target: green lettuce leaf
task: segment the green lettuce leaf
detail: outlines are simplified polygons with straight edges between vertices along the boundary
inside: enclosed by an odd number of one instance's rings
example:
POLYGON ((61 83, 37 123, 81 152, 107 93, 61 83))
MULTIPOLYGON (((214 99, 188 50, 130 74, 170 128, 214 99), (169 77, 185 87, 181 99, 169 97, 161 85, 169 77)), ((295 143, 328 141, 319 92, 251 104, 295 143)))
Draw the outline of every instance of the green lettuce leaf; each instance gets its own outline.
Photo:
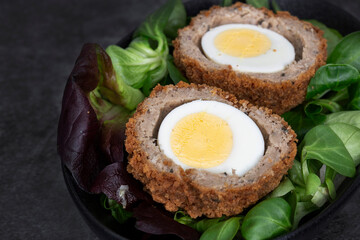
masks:
POLYGON ((308 100, 314 98, 319 98, 323 96, 323 95, 330 90, 339 91, 345 88, 358 81, 360 76, 358 70, 352 66, 347 64, 328 64, 323 66, 318 69, 315 75, 311 80, 309 86, 308 84, 306 99, 308 100))
MULTIPOLYGON (((301 161, 304 162, 314 159, 319 161, 335 170, 337 172, 345 176, 352 177, 355 175, 355 165, 353 160, 340 138, 336 134, 329 126, 325 125, 318 125, 310 130, 305 136, 302 143, 301 157, 301 161)), ((307 180, 307 175, 303 177, 307 180)))
POLYGON ((356 68, 360 71, 360 31, 358 31, 350 34, 346 36, 339 42, 330 55, 327 60, 327 63, 342 64, 348 64, 353 66, 356 68))
POLYGON ((244 219, 243 223, 241 227, 241 232, 243 236, 246 240, 259 239, 267 239, 275 237, 290 231, 292 227, 291 218, 291 207, 284 199, 280 198, 269 198, 259 203, 252 208, 247 214, 244 219))

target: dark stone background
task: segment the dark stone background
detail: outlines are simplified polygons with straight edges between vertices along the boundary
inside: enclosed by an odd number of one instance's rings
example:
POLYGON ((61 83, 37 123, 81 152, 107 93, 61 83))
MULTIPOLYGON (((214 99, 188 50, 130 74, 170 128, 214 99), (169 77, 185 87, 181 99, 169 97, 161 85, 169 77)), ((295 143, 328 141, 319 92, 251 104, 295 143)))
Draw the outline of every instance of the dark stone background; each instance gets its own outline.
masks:
MULTIPOLYGON (((65 83, 84 42, 96 42, 105 47, 116 42, 126 33, 136 26, 164 0, 158 1, 153 0, 149 1, 111 0, 107 1, 91 0, 40 0, 34 1, 18 0, 0 2, 0 74, 1 117, 0 124, 0 239, 97 239, 82 219, 71 199, 64 182, 56 149, 57 124, 61 106, 62 95, 65 83)), ((341 210, 332 215, 327 224, 313 239, 358 239, 360 216, 360 188, 341 210)), ((346 0, 340 1, 330 0, 359 18, 360 6, 359 0, 346 0)))

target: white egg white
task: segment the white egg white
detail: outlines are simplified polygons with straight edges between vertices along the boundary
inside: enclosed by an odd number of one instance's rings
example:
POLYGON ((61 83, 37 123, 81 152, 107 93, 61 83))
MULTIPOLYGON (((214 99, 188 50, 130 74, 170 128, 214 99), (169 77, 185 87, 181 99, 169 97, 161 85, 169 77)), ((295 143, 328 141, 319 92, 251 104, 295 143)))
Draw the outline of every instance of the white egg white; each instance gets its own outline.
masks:
POLYGON ((230 65, 232 66, 233 70, 241 72, 268 73, 277 72, 283 70, 288 65, 294 61, 295 57, 295 51, 293 45, 283 36, 271 30, 248 24, 226 24, 214 28, 203 35, 201 42, 202 48, 206 56, 213 61, 219 64, 230 65), (231 29, 250 29, 255 30, 267 36, 271 42, 271 48, 265 53, 255 57, 241 58, 228 55, 220 51, 215 47, 214 43, 215 37, 222 32, 231 29))
POLYGON ((233 146, 230 155, 224 162, 217 166, 204 169, 213 173, 226 173, 230 175, 234 173, 240 176, 244 174, 257 164, 264 154, 264 147, 265 149, 264 139, 260 130, 253 120, 241 111, 234 107, 227 104, 215 101, 210 101, 196 100, 182 105, 174 109, 165 117, 160 126, 158 134, 158 144, 160 148, 166 156, 174 161, 178 165, 185 169, 193 168, 179 161, 173 152, 170 143, 170 138, 172 130, 181 119, 188 115, 199 112, 204 112, 218 116, 227 122, 232 132, 233 138, 233 146))

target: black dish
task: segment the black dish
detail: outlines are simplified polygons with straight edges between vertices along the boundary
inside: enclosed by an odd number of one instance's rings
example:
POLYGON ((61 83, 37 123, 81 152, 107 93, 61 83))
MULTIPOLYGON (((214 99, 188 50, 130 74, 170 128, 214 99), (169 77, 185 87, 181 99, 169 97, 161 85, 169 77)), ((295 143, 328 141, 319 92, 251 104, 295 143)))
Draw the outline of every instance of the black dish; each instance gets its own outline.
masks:
MULTIPOLYGON (((121 225, 114 220, 109 211, 102 208, 98 195, 92 195, 84 192, 78 187, 69 170, 62 164, 62 169, 67 187, 77 207, 87 223, 100 239, 137 239, 142 235, 133 226, 131 222, 121 225)), ((320 21, 330 27, 337 29, 341 34, 345 35, 349 33, 360 29, 360 19, 357 19, 343 10, 334 5, 323 0, 304 0, 300 1, 288 0, 276 0, 281 9, 288 11, 301 19, 315 19, 320 21)), ((306 217, 299 227, 295 230, 276 239, 310 239, 334 212, 339 210, 351 196, 351 194, 360 186, 360 172, 358 168, 357 175, 353 178, 347 178, 338 189, 337 198, 334 202, 328 204, 320 210, 306 217)), ((184 3, 189 16, 194 16, 201 10, 220 3, 222 1, 210 0, 194 0, 184 3)), ((123 47, 127 46, 131 39, 131 34, 129 34, 121 39, 118 44, 123 47)))

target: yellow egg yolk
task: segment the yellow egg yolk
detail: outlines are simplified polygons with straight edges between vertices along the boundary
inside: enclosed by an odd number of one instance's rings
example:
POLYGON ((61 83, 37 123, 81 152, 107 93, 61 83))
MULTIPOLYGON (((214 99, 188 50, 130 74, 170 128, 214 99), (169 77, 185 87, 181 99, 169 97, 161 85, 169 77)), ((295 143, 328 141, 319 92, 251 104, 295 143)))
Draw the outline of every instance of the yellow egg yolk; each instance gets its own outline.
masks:
POLYGON ((233 138, 231 129, 226 121, 215 115, 204 112, 199 112, 188 115, 179 120, 173 129, 170 138, 170 143, 172 150, 177 158, 183 163, 191 167, 200 168, 208 168, 220 165, 223 162, 229 157, 233 144, 233 138))
POLYGON ((215 37, 214 43, 215 47, 220 51, 228 55, 236 57, 246 58, 251 57, 255 57, 261 55, 265 53, 270 49, 271 45, 271 41, 266 35, 259 32, 255 30, 249 29, 231 29, 222 32, 215 37))

